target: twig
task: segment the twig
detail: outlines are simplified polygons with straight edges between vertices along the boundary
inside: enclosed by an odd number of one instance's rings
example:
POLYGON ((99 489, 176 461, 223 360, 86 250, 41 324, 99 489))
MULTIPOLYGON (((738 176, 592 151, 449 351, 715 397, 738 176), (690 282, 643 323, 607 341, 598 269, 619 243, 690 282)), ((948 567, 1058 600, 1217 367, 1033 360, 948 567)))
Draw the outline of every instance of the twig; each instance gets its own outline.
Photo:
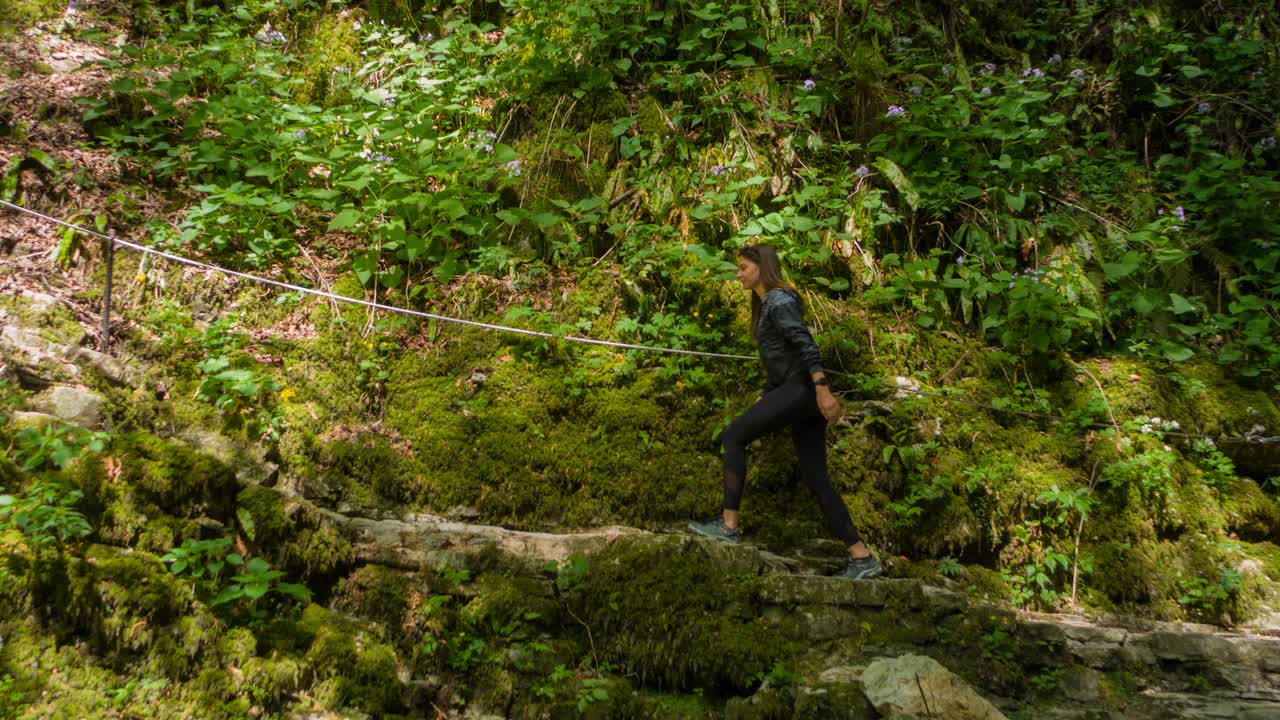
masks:
MULTIPOLYGON (((1072 572, 1071 605, 1075 607, 1077 600, 1078 573, 1079 567, 1078 562, 1083 526, 1088 513, 1082 511, 1080 517, 1075 538, 1075 545, 1072 572)), ((1100 459, 1096 459, 1090 474, 1090 481, 1088 492, 1091 495, 1096 485, 1097 479, 1096 469, 1100 459)))
POLYGON ((927 718, 932 719, 933 715, 929 707, 925 693, 918 673, 916 673, 915 676, 916 683, 921 696, 922 701, 924 705, 927 718))
POLYGON ((1105 394, 1104 390, 1094 375, 1084 366, 1074 361, 1069 360, 1075 367, 1092 379, 1102 398, 1112 424, 1118 431, 1120 429, 1112 411, 1111 405, 1105 394))
POLYGON ((574 620, 583 626, 587 633, 593 664, 597 672, 599 672, 599 661, 596 652, 591 631, 589 625, 579 618, 567 602, 563 605, 574 620))
POLYGON ((938 381, 940 383, 945 381, 951 373, 958 369, 966 358, 970 351, 969 350, 965 350, 960 359, 955 364, 955 365, 940 377, 938 381))

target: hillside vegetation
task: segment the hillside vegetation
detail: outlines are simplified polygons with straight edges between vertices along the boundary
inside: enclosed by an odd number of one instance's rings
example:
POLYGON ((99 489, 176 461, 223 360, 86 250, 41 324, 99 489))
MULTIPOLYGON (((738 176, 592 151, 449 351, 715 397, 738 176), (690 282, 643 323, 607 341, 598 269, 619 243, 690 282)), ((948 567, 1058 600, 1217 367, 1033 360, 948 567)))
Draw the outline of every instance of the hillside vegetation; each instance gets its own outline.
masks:
MULTIPOLYGON (((948 585, 977 602, 1018 610, 1124 613, 1154 620, 1265 628, 1280 604, 1280 176, 1280 15, 1265 3, 967 2, 563 0, 188 3, 0 0, 0 164, 3 200, 217 266, 384 305, 550 333, 528 337, 401 315, 238 280, 117 248, 114 255, 112 351, 124 364, 69 369, 57 353, 94 344, 107 267, 97 240, 3 212, 1 427, 0 717, 259 717, 342 710, 382 717, 481 710, 533 717, 725 717, 732 700, 824 668, 796 626, 768 624, 756 576, 690 546, 619 545, 536 572, 497 554, 416 570, 365 553, 333 518, 433 514, 480 525, 559 533, 617 525, 667 533, 720 507, 719 431, 755 400, 764 377, 756 362, 575 344, 563 336, 752 356, 747 294, 732 280, 737 247, 768 242, 780 251, 849 413, 828 431, 831 476, 859 527, 896 577, 948 585), (70 422, 53 409, 66 386, 102 399, 90 422, 70 422)), ((841 552, 795 474, 787 436, 756 445, 743 507, 746 536, 757 548, 818 567, 841 552)), ((1004 648, 1007 628, 971 618, 950 637, 975 664, 968 679, 1022 707, 1054 695, 1059 668, 1004 648)), ((925 630, 863 617, 854 656, 925 630)), ((1110 677, 1109 702, 1135 695, 1136 680, 1110 677)))

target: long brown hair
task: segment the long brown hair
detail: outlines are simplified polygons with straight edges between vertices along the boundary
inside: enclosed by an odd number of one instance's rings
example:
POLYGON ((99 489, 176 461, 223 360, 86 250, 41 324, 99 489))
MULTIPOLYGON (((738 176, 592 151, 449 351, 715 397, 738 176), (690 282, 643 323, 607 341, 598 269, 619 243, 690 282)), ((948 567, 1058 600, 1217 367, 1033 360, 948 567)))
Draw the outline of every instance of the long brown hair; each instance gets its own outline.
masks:
MULTIPOLYGON (((772 246, 765 244, 744 246, 738 253, 739 258, 747 259, 759 267, 761 281, 764 286, 766 292, 776 288, 786 288, 792 290, 800 304, 802 314, 804 310, 803 302, 795 288, 788 283, 783 274, 780 261, 776 251, 772 246)), ((757 329, 761 308, 761 298, 752 290, 751 295, 751 330, 753 340, 758 340, 757 329)))

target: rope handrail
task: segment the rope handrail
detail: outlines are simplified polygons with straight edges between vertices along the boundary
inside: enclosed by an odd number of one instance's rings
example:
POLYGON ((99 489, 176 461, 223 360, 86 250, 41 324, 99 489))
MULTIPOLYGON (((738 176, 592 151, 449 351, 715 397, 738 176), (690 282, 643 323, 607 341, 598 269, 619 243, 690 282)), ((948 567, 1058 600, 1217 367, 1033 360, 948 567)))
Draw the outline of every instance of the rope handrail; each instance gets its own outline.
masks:
MULTIPOLYGON (((400 314, 496 331, 614 348, 734 360, 758 360, 756 356, 720 353, 624 343, 578 336, 571 336, 463 319, 388 305, 291 284, 225 268, 135 243, 67 222, 0 198, 0 205, 129 249, 156 256, 175 262, 278 288, 400 314)), ((874 379, 876 383, 886 388, 923 397, 933 397, 999 412, 1067 422, 1070 417, 1033 411, 1015 410, 953 397, 874 379)), ((1219 436, 1158 430, 1158 435, 1230 443, 1265 444, 1280 443, 1280 436, 1263 437, 1258 433, 1247 433, 1243 436, 1219 436)), ((1093 422, 1085 427, 1113 427, 1109 423, 1093 422)), ((849 373, 827 369, 827 373, 849 377, 849 373)))

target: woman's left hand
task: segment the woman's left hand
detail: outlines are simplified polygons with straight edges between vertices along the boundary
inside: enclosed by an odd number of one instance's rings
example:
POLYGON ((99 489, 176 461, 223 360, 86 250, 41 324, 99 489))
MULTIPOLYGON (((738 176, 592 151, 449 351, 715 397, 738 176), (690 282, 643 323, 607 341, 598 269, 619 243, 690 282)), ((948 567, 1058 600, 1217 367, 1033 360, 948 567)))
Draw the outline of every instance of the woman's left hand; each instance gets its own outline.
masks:
POLYGON ((816 389, 816 399, 818 407, 825 419, 829 422, 838 418, 841 414, 839 402, 827 387, 819 385, 816 389))

